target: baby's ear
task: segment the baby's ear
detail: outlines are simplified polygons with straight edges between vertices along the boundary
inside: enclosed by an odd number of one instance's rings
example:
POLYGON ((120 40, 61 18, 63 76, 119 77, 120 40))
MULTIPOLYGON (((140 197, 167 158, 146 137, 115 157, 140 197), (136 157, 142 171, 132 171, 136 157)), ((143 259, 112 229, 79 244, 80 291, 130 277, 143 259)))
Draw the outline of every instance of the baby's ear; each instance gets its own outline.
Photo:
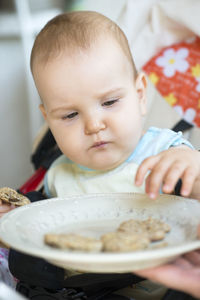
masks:
POLYGON ((142 72, 140 72, 137 76, 137 77, 135 81, 135 86, 139 102, 140 102, 140 106, 142 115, 145 115, 147 111, 146 102, 146 93, 147 81, 144 73, 142 72))
POLYGON ((47 114, 45 108, 43 104, 41 104, 40 103, 39 108, 45 120, 47 119, 47 114))

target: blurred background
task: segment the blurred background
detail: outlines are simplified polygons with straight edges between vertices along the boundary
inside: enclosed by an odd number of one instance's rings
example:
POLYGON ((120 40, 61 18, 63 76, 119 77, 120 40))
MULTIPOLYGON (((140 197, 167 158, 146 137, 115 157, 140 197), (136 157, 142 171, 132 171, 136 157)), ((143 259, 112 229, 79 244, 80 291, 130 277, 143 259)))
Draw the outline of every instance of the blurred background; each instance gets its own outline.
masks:
MULTIPOLYGON (((43 125, 43 120, 38 107, 40 100, 32 79, 29 66, 30 54, 34 39, 36 35, 49 19, 62 12, 74 10, 93 10, 103 13, 118 23, 127 35, 138 69, 142 69, 147 72, 149 80, 148 96, 149 100, 149 112, 144 124, 146 128, 151 125, 171 128, 183 118, 192 125, 188 137, 200 148, 198 125, 195 118, 185 112, 189 107, 181 108, 178 100, 179 92, 175 91, 173 95, 177 101, 173 102, 168 97, 173 91, 163 96, 157 87, 156 70, 151 71, 152 58, 162 50, 187 40, 197 39, 200 29, 198 12, 200 12, 200 0, 70 0, 0 0, 0 108, 0 186, 8 186, 14 188, 18 188, 33 174, 34 170, 31 160, 31 154, 33 150, 35 141, 43 125)), ((200 95, 196 94, 194 108, 196 115, 200 113, 195 107, 200 108, 200 95)), ((200 65, 198 42, 193 65, 200 65)), ((200 71, 197 67, 194 80, 200 83, 200 71)))

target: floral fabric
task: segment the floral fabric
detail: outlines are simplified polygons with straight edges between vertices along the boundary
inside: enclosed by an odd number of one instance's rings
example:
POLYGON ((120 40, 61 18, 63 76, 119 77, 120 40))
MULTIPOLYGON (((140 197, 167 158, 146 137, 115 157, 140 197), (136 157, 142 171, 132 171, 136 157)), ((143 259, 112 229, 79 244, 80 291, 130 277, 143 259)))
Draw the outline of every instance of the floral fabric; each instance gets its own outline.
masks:
POLYGON ((0 248, 0 281, 4 282, 7 285, 13 288, 15 288, 17 280, 16 282, 16 280, 12 275, 9 270, 8 263, 8 256, 9 250, 8 250, 4 248, 0 248))
POLYGON ((180 43, 177 43, 169 47, 164 48, 144 65, 143 68, 149 78, 156 88, 168 103, 178 112, 180 116, 188 122, 200 128, 200 38, 194 36, 180 43))

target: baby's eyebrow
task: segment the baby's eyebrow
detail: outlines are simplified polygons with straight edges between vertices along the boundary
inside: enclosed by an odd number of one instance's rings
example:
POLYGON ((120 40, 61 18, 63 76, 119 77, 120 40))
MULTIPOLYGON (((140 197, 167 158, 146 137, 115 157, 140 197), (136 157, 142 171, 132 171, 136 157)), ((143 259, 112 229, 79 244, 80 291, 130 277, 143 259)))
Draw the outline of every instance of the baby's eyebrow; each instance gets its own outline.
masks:
POLYGON ((52 114, 60 111, 62 112, 64 110, 70 110, 71 108, 71 106, 65 106, 67 105, 59 107, 54 108, 49 111, 51 115, 52 114))
POLYGON ((122 92, 124 91, 124 88, 120 87, 118 88, 113 88, 109 90, 102 93, 98 94, 98 98, 103 98, 112 94, 122 92))

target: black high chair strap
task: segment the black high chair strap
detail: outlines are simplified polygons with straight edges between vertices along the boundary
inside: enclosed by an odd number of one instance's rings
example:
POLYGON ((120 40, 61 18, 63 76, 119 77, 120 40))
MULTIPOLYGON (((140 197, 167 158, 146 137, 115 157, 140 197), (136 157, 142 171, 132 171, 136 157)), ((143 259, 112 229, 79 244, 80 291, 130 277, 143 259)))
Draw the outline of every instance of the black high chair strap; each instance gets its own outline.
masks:
POLYGON ((183 132, 188 130, 193 127, 193 125, 185 120, 183 119, 182 119, 176 123, 173 127, 172 130, 176 132, 181 131, 183 132))

